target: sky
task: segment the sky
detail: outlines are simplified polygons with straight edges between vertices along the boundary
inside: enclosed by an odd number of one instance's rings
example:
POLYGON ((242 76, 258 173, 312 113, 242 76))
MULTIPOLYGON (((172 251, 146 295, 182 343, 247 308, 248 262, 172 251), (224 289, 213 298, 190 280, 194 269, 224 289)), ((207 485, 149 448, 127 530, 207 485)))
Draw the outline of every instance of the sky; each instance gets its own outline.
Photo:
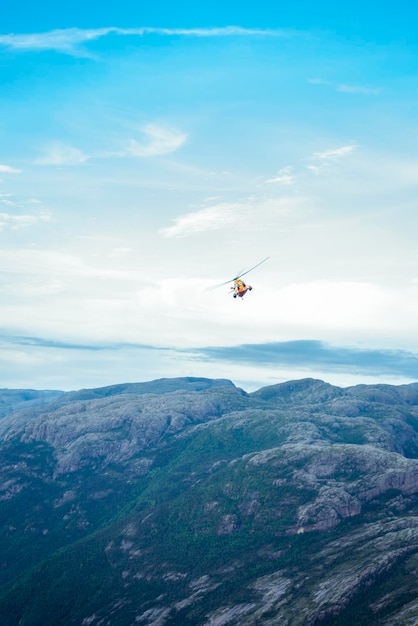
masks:
POLYGON ((289 380, 312 376, 343 387, 363 383, 403 384, 418 381, 418 107, 416 26, 418 10, 410 1, 333 3, 322 0, 269 2, 127 1, 58 3, 51 0, 2 0, 0 11, 0 387, 68 390, 180 376, 227 378, 248 391, 289 380), (232 299, 229 284, 211 290, 265 259, 270 258, 244 277, 253 288, 243 299, 232 299))

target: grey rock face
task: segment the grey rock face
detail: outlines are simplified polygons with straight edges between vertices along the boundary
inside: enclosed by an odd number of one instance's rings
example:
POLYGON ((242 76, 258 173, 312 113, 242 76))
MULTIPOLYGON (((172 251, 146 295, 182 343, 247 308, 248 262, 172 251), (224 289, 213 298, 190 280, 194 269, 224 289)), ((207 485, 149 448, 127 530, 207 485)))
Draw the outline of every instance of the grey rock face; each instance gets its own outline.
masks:
POLYGON ((129 393, 121 393, 122 389, 100 398, 79 400, 77 394, 68 394, 68 401, 61 397, 55 405, 47 407, 34 416, 33 412, 21 412, 17 415, 11 415, 0 423, 0 435, 4 441, 17 440, 25 443, 41 441, 53 446, 58 464, 56 474, 76 470, 98 460, 105 465, 112 463, 125 463, 136 454, 154 444, 165 434, 177 432, 187 425, 215 418, 230 407, 244 405, 247 396, 228 382, 225 386, 200 381, 192 384, 204 387, 200 393, 177 390, 158 394, 141 393, 137 395, 132 388, 129 393), (217 392, 217 387, 222 388, 222 395, 217 392))

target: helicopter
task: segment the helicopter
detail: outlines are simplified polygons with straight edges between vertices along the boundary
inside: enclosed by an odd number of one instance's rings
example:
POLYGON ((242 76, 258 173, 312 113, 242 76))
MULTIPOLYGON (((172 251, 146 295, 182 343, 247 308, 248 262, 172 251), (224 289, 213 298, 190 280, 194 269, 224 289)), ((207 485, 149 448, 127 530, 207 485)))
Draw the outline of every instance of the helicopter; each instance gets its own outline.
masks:
POLYGON ((242 276, 244 276, 269 259, 271 257, 267 257, 252 267, 240 273, 233 278, 211 288, 211 290, 233 282, 233 284, 231 287, 233 298, 237 298, 238 297, 243 298, 247 292, 252 290, 252 286, 247 284, 242 280, 242 276))

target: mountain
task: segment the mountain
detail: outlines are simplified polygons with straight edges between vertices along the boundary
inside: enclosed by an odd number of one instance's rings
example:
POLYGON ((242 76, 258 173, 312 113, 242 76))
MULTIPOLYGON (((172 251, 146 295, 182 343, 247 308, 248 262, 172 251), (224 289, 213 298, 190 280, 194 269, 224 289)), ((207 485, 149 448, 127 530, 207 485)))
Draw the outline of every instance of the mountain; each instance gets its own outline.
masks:
POLYGON ((178 378, 67 392, 2 391, 0 430, 0 613, 5 626, 135 626, 251 626, 405 625, 418 624, 418 595, 415 582, 418 569, 418 385, 364 385, 342 388, 314 379, 291 381, 247 393, 226 379, 178 378))
POLYGON ((1 418, 13 411, 19 410, 21 408, 25 409, 31 406, 41 406, 50 402, 50 400, 60 396, 65 392, 57 391, 45 391, 0 389, 0 418, 1 418))

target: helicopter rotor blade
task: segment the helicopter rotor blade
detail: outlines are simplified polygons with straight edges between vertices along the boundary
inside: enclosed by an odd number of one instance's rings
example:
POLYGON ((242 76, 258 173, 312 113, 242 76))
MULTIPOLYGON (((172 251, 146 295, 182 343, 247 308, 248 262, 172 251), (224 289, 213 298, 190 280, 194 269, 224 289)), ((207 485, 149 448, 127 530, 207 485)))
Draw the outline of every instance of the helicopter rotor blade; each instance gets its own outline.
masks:
POLYGON ((269 256, 267 257, 258 263, 254 266, 247 270, 241 273, 234 279, 232 280, 235 280, 245 275, 263 263, 269 259, 270 258, 269 256))
POLYGON ((208 288, 204 291, 211 291, 220 287, 228 284, 237 280, 251 271, 269 259, 270 257, 268 256, 258 263, 249 269, 242 272, 237 275, 233 278, 229 280, 225 281, 221 283, 208 288))
POLYGON ((239 277, 235 277, 235 278, 229 280, 213 286, 206 289, 206 291, 211 291, 216 289, 220 287, 228 284, 236 280, 239 277))

